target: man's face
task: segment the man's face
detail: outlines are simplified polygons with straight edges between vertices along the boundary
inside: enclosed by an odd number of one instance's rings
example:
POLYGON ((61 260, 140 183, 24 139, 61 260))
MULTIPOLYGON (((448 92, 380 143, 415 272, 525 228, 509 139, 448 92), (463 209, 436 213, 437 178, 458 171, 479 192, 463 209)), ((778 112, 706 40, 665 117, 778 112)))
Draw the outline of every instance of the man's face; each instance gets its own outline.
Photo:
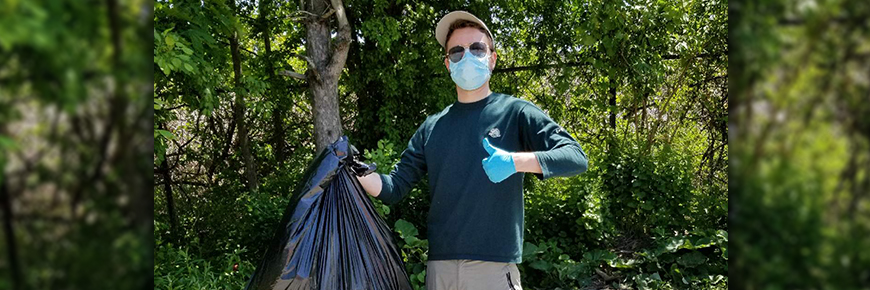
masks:
MULTIPOLYGON (((466 47, 472 43, 480 41, 486 43, 490 49, 494 46, 493 45, 488 36, 478 28, 470 27, 467 27, 454 30, 447 42, 446 48, 449 49, 455 46, 460 45, 466 47)), ((497 56, 495 51, 491 51, 489 65, 490 70, 493 70, 496 63, 497 56)), ((445 56, 444 62, 449 72, 450 68, 449 59, 445 56)))

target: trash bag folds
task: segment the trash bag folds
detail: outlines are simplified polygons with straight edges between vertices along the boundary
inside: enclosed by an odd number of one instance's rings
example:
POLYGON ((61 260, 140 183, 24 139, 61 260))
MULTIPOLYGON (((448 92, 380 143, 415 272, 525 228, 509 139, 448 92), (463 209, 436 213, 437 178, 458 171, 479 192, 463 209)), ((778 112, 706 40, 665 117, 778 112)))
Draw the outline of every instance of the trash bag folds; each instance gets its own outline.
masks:
POLYGON ((367 194, 355 177, 355 173, 368 174, 374 169, 355 160, 354 152, 346 137, 342 137, 322 151, 306 170, 287 207, 274 237, 246 288, 250 290, 320 289, 329 290, 354 289, 378 290, 383 289, 411 289, 407 274, 389 228, 377 213, 367 194))

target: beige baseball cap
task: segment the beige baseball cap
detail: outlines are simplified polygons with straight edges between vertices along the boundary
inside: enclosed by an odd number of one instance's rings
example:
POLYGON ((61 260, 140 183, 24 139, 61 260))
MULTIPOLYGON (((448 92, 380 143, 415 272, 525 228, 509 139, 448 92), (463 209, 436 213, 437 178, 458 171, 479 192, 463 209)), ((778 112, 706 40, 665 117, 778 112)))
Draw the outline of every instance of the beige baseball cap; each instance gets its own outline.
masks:
POLYGON ((470 13, 465 11, 454 11, 445 15, 438 23, 435 30, 435 34, 437 41, 443 46, 441 47, 446 47, 447 36, 450 27, 455 21, 460 20, 465 20, 476 23, 483 27, 486 31, 489 37, 494 41, 493 35, 487 27, 485 23, 470 13))

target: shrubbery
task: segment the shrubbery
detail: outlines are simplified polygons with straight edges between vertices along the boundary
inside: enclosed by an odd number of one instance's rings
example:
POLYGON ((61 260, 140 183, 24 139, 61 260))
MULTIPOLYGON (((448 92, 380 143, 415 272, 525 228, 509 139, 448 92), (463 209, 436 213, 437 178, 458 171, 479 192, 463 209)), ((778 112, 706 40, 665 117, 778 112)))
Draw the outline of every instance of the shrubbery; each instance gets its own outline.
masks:
MULTIPOLYGON (((717 197, 717 187, 700 185, 691 178, 694 168, 690 159, 668 147, 656 148, 648 153, 631 146, 623 146, 623 150, 593 159, 595 166, 580 176, 541 181, 530 175, 525 178, 526 228, 522 262, 519 266, 526 289, 567 289, 627 286, 638 289, 727 289, 728 236, 724 224, 726 196, 717 197)), ((158 289, 188 286, 199 288, 215 285, 235 285, 229 288, 240 289, 258 261, 280 218, 289 196, 264 193, 288 186, 278 180, 293 180, 297 175, 290 174, 266 179, 260 193, 245 192, 240 184, 228 184, 218 188, 241 194, 230 202, 217 199, 186 206, 199 212, 188 215, 183 224, 188 230, 182 240, 186 245, 180 249, 168 245, 164 238, 158 239, 156 276, 158 289), (224 224, 220 229, 200 226, 224 224), (231 269, 236 262, 240 265, 238 273, 231 269)), ((393 228, 396 241, 415 289, 424 289, 428 243, 425 233, 428 208, 428 188, 423 181, 400 204, 388 206, 373 198, 377 210, 393 228)), ((375 150, 364 150, 365 159, 379 163, 378 173, 388 173, 400 157, 392 143, 382 139, 375 150)), ((158 221, 157 228, 158 236, 168 226, 158 221)))

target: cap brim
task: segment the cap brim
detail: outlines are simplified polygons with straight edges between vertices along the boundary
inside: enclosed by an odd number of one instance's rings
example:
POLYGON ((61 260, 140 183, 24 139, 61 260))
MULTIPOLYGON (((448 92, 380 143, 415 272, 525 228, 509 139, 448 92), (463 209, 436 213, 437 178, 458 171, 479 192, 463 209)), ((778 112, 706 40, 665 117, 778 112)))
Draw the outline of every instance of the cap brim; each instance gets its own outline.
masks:
POLYGON ((487 27, 481 20, 470 13, 463 11, 453 11, 442 17, 436 26, 435 33, 436 38, 439 43, 442 47, 446 47, 447 36, 450 27, 455 21, 460 20, 465 20, 473 22, 478 24, 485 29, 489 37, 492 38, 492 34, 487 27))

